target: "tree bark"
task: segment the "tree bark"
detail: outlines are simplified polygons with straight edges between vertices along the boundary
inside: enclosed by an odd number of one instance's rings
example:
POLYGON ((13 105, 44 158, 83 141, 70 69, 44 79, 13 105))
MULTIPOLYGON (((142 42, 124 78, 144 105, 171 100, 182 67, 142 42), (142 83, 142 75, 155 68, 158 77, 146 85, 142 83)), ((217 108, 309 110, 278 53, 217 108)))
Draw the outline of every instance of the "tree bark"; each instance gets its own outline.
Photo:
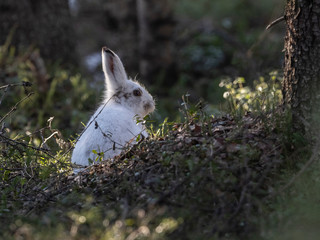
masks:
POLYGON ((320 64, 320 0, 287 0, 285 12, 285 18, 287 27, 285 41, 285 60, 284 73, 283 90, 284 104, 290 107, 292 112, 293 127, 297 130, 309 135, 313 132, 311 130, 314 126, 314 117, 319 108, 320 64))

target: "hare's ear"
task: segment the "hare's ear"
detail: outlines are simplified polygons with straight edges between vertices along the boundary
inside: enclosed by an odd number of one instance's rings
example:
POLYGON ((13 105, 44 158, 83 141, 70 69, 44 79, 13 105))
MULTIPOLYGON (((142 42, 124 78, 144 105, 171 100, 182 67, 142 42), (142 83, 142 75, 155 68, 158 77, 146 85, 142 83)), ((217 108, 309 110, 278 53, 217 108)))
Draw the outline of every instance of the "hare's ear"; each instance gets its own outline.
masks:
POLYGON ((102 64, 105 77, 106 84, 107 86, 107 90, 111 92, 115 92, 125 85, 127 80, 127 76, 123 65, 119 57, 112 51, 108 48, 103 46, 102 51, 102 64))

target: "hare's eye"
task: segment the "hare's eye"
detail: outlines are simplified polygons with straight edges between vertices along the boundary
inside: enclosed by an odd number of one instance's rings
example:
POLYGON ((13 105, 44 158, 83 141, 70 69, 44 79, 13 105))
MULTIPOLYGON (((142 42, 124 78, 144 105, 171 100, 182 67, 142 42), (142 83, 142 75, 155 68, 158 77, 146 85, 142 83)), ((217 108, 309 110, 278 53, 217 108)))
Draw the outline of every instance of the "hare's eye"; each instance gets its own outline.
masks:
POLYGON ((136 89, 133 91, 133 95, 138 97, 139 96, 143 95, 142 94, 142 91, 140 89, 136 89))

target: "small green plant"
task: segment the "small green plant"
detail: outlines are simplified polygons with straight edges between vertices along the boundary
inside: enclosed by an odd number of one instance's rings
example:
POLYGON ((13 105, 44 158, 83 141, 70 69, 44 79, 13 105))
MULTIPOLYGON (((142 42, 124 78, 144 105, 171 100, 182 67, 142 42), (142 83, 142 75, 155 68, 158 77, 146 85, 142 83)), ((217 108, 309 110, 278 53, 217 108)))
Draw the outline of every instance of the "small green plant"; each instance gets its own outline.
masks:
POLYGON ((254 81, 253 89, 248 86, 245 86, 245 78, 239 77, 234 80, 233 81, 229 78, 222 80, 219 86, 224 87, 226 91, 223 96, 227 101, 228 107, 231 114, 235 117, 239 118, 243 116, 246 112, 251 112, 257 114, 267 113, 275 111, 281 102, 282 99, 281 86, 280 84, 281 78, 277 72, 271 72, 268 81, 263 77, 260 77, 259 80, 254 81))
POLYGON ((95 154, 95 159, 93 159, 93 160, 89 158, 88 161, 89 164, 96 163, 98 163, 102 161, 103 159, 104 161, 104 153, 103 151, 99 151, 99 152, 95 150, 91 150, 93 151, 91 152, 95 154))
POLYGON ((173 123, 168 121, 168 117, 165 118, 162 123, 159 124, 158 127, 155 127, 154 125, 154 121, 150 120, 149 117, 146 120, 147 130, 149 135, 154 139, 164 138, 167 134, 168 132, 171 128, 173 124, 173 123))
POLYGON ((206 105, 202 100, 195 104, 191 103, 189 99, 190 95, 190 94, 187 93, 182 96, 182 101, 180 111, 182 114, 184 118, 185 122, 189 123, 191 121, 199 121, 199 122, 207 120, 208 117, 212 117, 213 116, 209 116, 207 112, 205 111, 206 105))
POLYGON ((204 102, 200 100, 199 102, 195 104, 190 102, 189 98, 191 94, 187 93, 182 96, 182 101, 180 105, 179 112, 180 110, 181 115, 179 120, 175 122, 170 122, 168 117, 165 118, 162 123, 159 124, 157 129, 154 127, 153 122, 148 117, 144 119, 144 123, 146 123, 148 127, 147 129, 149 134, 155 139, 159 138, 163 138, 167 135, 169 131, 181 124, 185 127, 193 129, 193 127, 197 127, 201 126, 204 122, 208 121, 214 116, 209 114, 205 111, 206 106, 204 102), (199 125, 194 125, 196 123, 199 125))

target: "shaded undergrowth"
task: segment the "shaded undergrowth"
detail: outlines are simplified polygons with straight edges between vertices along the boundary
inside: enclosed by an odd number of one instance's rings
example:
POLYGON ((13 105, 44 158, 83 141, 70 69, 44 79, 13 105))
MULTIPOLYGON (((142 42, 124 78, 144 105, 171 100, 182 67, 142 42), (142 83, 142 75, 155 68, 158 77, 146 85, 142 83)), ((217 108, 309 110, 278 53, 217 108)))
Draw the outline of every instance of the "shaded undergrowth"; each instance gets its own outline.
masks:
MULTIPOLYGON (((17 85, 8 76, 28 80, 19 75, 22 71, 12 68, 9 60, 15 56, 7 51, 2 51, 3 63, 0 68, 9 83, 1 88, 0 148, 0 223, 0 237, 4 239, 190 239, 245 238, 259 229, 258 216, 265 213, 271 198, 277 193, 279 174, 283 166, 296 165, 290 158, 308 157, 308 149, 300 146, 304 144, 299 135, 292 133, 289 114, 277 109, 280 99, 277 88, 277 75, 271 75, 271 84, 266 84, 262 78, 257 84, 255 92, 244 86, 244 79, 237 79, 232 82, 225 82, 231 115, 216 117, 207 115, 202 103, 191 107, 185 94, 182 106, 183 121, 174 123, 163 122, 158 130, 150 127, 150 138, 142 140, 131 149, 115 159, 102 162, 88 168, 78 175, 73 175, 70 163, 70 143, 64 140, 60 131, 52 127, 53 117, 47 121, 47 127, 31 132, 29 113, 31 107, 35 112, 42 97, 31 94, 29 80, 17 85), (14 93, 11 88, 18 87, 17 92, 25 91, 25 97, 14 93), (26 104, 32 97, 34 105, 26 104), (23 117, 16 122, 11 119, 23 117)), ((58 84, 78 84, 82 82, 81 78, 67 75, 51 81, 49 97, 40 112, 42 124, 45 118, 44 109, 50 111, 56 107, 53 100, 58 84)), ((70 113, 68 106, 74 106, 72 97, 63 104, 65 111, 58 110, 60 114, 70 113)), ((88 91, 84 83, 76 98, 81 97, 83 92, 88 91)), ((22 62, 20 68, 31 70, 22 62)), ((30 81, 38 87, 39 83, 30 81)))
MULTIPOLYGON (((187 112, 183 123, 165 124, 161 133, 141 142, 129 151, 111 161, 105 161, 90 167, 78 175, 71 175, 68 169, 48 172, 51 173, 42 178, 39 170, 27 180, 15 194, 8 194, 8 187, 14 179, 29 172, 24 169, 0 169, 3 177, 8 170, 8 176, 1 179, 2 206, 1 219, 11 223, 7 226, 2 226, 1 232, 5 239, 16 239, 20 237, 35 239, 125 239, 201 239, 234 238, 248 235, 257 229, 256 216, 264 212, 269 196, 275 192, 276 181, 280 166, 286 160, 284 155, 288 148, 293 147, 286 121, 262 118, 248 113, 240 119, 235 120, 229 115, 217 118, 207 116, 200 111, 187 112), (165 132, 164 127, 169 128, 165 132)), ((38 165, 40 161, 32 161, 38 165)))

